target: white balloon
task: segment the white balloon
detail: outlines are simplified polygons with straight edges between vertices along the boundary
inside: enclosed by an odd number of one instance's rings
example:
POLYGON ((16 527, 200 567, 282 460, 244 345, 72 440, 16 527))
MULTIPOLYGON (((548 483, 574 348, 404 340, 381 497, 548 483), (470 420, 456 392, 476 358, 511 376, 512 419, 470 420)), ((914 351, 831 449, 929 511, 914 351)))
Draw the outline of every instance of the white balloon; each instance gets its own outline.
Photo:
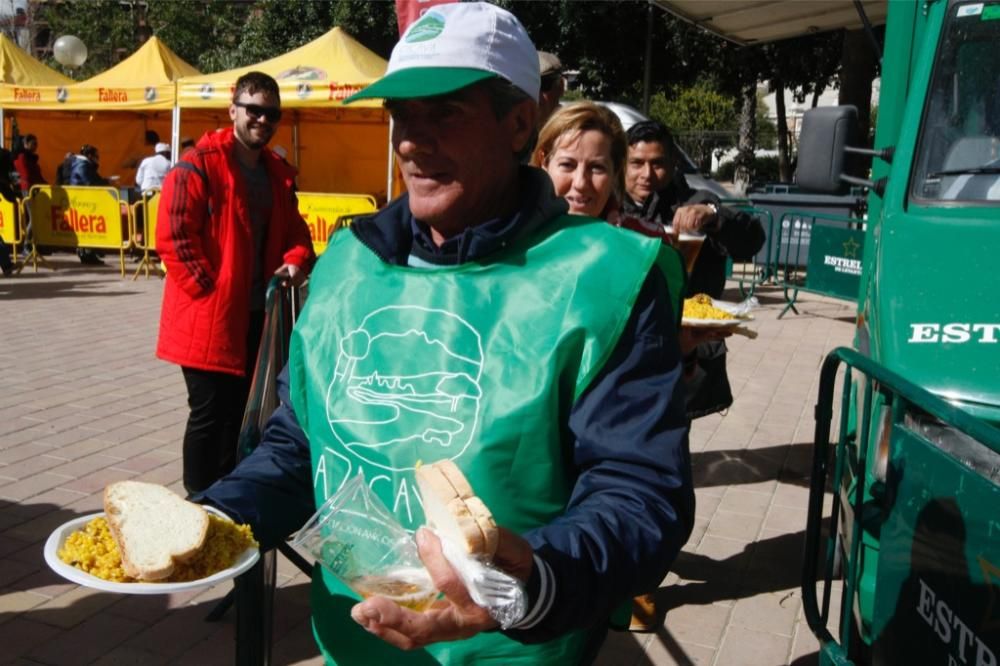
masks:
POLYGON ((78 67, 84 64, 88 55, 87 47, 78 37, 71 35, 65 35, 58 38, 53 45, 53 54, 56 61, 65 66, 70 67, 78 67))

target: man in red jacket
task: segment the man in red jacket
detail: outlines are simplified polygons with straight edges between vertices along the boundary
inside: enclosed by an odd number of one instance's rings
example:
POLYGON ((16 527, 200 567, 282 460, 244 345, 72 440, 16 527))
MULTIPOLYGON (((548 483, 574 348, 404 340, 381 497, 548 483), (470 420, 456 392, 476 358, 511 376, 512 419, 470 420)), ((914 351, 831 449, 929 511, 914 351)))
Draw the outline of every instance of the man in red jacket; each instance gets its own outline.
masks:
POLYGON ((184 484, 189 493, 203 490, 234 467, 238 437, 263 326, 266 287, 272 275, 283 276, 286 284, 301 285, 315 258, 308 229, 298 210, 293 188, 295 170, 266 147, 281 117, 279 88, 272 77, 255 71, 238 78, 229 111, 234 128, 207 133, 165 177, 159 205, 156 249, 167 270, 156 356, 181 366, 187 387, 190 412, 183 443, 184 484))

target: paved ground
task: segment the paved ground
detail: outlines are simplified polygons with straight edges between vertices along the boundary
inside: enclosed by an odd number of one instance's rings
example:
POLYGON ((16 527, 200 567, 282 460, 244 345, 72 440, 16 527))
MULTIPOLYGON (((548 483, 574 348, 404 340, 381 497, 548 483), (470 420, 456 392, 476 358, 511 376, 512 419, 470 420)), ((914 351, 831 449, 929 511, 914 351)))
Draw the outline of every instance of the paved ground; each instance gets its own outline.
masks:
MULTIPOLYGON (((0 338, 4 352, 0 380, 0 664, 229 664, 233 662, 233 616, 215 624, 202 621, 227 586, 179 595, 144 597, 102 593, 72 585, 49 572, 42 559, 42 543, 52 529, 73 517, 100 509, 102 488, 108 481, 131 478, 161 482, 179 489, 181 436, 186 415, 184 386, 179 369, 153 359, 162 283, 157 279, 121 280, 113 268, 87 268, 63 255, 57 272, 41 271, 0 280, 0 338)), ((779 319, 780 291, 764 290, 756 320, 757 340, 733 337, 729 364, 737 404, 727 413, 698 420, 690 433, 698 499, 696 531, 657 596, 666 621, 655 634, 611 634, 599 661, 605 665, 650 664, 770 666, 814 664, 816 644, 802 618, 798 579, 813 425, 812 414, 820 359, 833 347, 851 343, 854 309, 847 303, 805 295, 798 314, 779 319)), ((276 615, 274 664, 320 664, 309 630, 306 579, 284 561, 276 615)))

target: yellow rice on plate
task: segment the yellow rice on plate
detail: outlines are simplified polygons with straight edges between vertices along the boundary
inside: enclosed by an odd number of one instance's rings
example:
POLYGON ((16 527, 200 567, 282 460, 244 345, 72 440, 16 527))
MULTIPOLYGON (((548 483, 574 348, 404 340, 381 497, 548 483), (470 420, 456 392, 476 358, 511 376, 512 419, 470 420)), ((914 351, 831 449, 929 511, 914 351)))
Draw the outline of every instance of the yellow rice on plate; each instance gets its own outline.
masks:
MULTIPOLYGON (((202 579, 232 566, 240 555, 248 548, 257 546, 249 526, 237 524, 209 513, 209 526, 204 545, 195 556, 185 562, 178 562, 171 576, 159 582, 184 582, 202 579)), ((69 536, 58 553, 59 558, 64 562, 98 578, 114 582, 138 582, 125 574, 122 566, 120 552, 104 516, 89 521, 84 527, 69 536)))
POLYGON ((683 317, 690 319, 698 319, 725 320, 736 319, 735 315, 713 306, 713 302, 711 297, 705 294, 698 294, 690 298, 684 300, 683 317))

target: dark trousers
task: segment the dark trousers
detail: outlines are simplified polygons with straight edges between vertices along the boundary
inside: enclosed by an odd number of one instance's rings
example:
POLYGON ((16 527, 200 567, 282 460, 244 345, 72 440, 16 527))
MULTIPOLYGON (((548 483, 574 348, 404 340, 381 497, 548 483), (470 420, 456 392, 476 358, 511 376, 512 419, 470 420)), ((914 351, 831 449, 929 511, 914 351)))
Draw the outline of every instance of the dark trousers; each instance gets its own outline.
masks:
POLYGON ((13 271, 14 267, 11 257, 9 248, 6 244, 4 240, 0 237, 0 269, 4 275, 8 275, 13 271))
POLYGON ((263 327, 263 312, 252 312, 247 339, 246 376, 242 377, 233 374, 181 367, 187 388, 190 412, 183 440, 183 480, 185 488, 189 493, 202 491, 235 467, 239 435, 254 370, 263 327))

